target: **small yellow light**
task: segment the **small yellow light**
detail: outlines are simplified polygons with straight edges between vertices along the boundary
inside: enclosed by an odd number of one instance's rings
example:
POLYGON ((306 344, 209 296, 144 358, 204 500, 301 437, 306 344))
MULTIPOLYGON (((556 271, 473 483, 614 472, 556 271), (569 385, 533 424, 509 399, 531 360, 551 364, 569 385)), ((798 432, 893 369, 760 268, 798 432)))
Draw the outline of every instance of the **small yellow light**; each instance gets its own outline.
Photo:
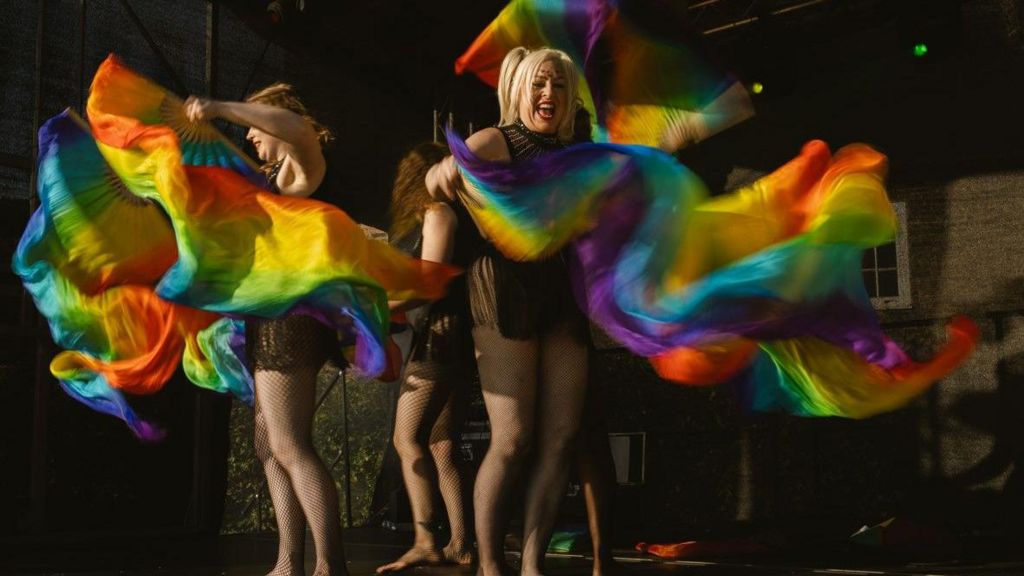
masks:
POLYGON ((761 94, 764 90, 764 86, 762 83, 758 82, 754 82, 751 86, 751 91, 755 94, 761 94))

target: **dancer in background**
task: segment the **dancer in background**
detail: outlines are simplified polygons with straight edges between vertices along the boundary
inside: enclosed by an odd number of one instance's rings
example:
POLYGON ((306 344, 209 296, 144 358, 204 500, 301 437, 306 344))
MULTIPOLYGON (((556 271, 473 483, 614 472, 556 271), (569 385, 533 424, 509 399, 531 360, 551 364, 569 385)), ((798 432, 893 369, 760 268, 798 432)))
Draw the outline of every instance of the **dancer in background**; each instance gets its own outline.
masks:
MULTIPOLYGON (((511 261, 489 242, 484 252, 467 270, 475 347, 483 394, 491 425, 491 444, 477 475, 474 492, 474 508, 481 575, 490 576, 507 573, 503 549, 504 528, 508 512, 506 504, 516 480, 526 479, 522 575, 539 575, 566 483, 587 389, 587 324, 573 297, 566 261, 561 254, 544 261, 525 263, 511 261), (527 453, 532 452, 532 469, 526 471, 527 453)), ((566 53, 548 49, 532 51, 520 48, 510 51, 502 63, 498 91, 501 119, 498 127, 479 130, 466 141, 470 149, 484 160, 517 163, 564 147, 572 141, 574 117, 578 106, 576 70, 566 53)), ((433 166, 425 179, 432 196, 454 198, 461 181, 452 156, 433 166)))
MULTIPOLYGON (((618 567, 614 559, 610 540, 612 533, 612 504, 617 481, 609 439, 606 409, 606 392, 602 384, 590 378, 584 407, 576 458, 576 464, 586 506, 593 558, 593 576, 602 576, 617 572, 618 567)), ((592 128, 590 115, 585 108, 579 108, 574 119, 573 144, 592 142, 592 128)), ((594 348, 591 341, 590 352, 594 348)))
MULTIPOLYGON (((326 361, 340 349, 335 331, 308 315, 291 315, 279 319, 248 321, 246 338, 255 386, 255 448, 264 468, 277 520, 279 543, 278 559, 270 576, 303 575, 305 521, 309 523, 316 550, 315 575, 347 575, 343 550, 337 491, 330 474, 313 446, 312 434, 317 376, 326 361)), ((322 149, 334 139, 330 131, 311 116, 290 85, 277 83, 254 93, 243 102, 227 102, 191 97, 184 104, 190 121, 221 119, 249 128, 247 136, 263 165, 269 189, 284 195, 317 198, 325 195, 328 167, 322 149)))
MULTIPOLYGON (((392 311, 407 311, 413 327, 413 342, 405 367, 397 406, 393 441, 401 462, 402 473, 414 520, 415 540, 412 548, 395 561, 377 568, 378 574, 417 566, 449 563, 468 565, 474 561, 470 523, 470 504, 462 470, 457 460, 456 445, 467 383, 472 374, 472 349, 469 308, 464 276, 451 284, 445 297, 428 305, 418 301, 392 302, 392 311), (439 488, 447 514, 450 536, 448 544, 441 548, 435 532, 438 518, 434 506, 434 494, 439 488)), ((461 205, 434 201, 423 183, 429 168, 447 155, 447 148, 441 144, 425 143, 416 147, 401 160, 392 193, 390 236, 394 244, 404 248, 413 256, 429 261, 451 263, 465 269, 479 251, 482 241, 472 221, 461 205)))

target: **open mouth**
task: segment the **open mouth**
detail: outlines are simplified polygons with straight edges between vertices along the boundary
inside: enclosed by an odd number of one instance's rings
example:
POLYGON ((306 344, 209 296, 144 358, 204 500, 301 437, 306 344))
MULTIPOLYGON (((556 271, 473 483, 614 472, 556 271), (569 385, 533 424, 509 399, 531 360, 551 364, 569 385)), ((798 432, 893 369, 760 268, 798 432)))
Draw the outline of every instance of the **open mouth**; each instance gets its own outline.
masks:
POLYGON ((550 103, 542 103, 537 106, 536 112, 538 116, 546 120, 553 120, 555 112, 555 108, 554 104, 550 103))

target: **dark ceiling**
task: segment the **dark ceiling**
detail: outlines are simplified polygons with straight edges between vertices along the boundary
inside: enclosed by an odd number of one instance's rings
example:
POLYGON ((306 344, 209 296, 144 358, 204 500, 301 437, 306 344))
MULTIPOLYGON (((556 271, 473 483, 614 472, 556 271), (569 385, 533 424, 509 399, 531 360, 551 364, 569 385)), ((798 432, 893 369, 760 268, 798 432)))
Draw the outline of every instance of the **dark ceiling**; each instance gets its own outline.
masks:
POLYGON ((504 6, 501 0, 457 0, 444 2, 445 9, 438 8, 442 3, 434 1, 358 1, 304 0, 299 10, 296 0, 261 1, 243 0, 225 0, 225 4, 252 26, 258 33, 296 52, 356 71, 366 83, 387 89, 397 84, 413 87, 450 80, 455 59, 504 6))
MULTIPOLYGON (((337 59, 343 54, 360 62, 370 78, 383 82, 394 82, 398 76, 416 79, 450 75, 453 61, 506 4, 503 0, 396 1, 392 0, 227 0, 223 2, 261 34, 294 49, 327 59, 337 59)), ((959 1, 944 0, 622 0, 620 9, 638 19, 665 29, 684 27, 703 35, 711 45, 734 60, 740 69, 751 62, 771 60, 777 48, 794 45, 811 46, 820 38, 854 37, 863 30, 881 26, 898 26, 900 36, 908 42, 927 37, 935 43, 954 40, 963 26, 962 13, 972 9, 995 10, 1020 19, 1020 0, 959 1)), ((1019 36, 1021 22, 997 33, 1019 36)), ((1020 38, 1007 38, 1007 42, 1020 42, 1020 38)))
MULTIPOLYGON (((621 0, 620 8, 635 21, 663 33, 686 29, 691 37, 702 37, 723 65, 747 82, 770 80, 774 87, 771 97, 784 96, 799 79, 811 79, 841 60, 864 60, 867 54, 909 52, 915 43, 926 41, 934 59, 959 48, 965 27, 986 26, 986 18, 970 18, 971 11, 991 13, 987 20, 1007 19, 998 29, 980 31, 974 36, 995 37, 1007 46, 1022 47, 1020 0, 690 0, 621 0)), ((454 60, 501 10, 505 0, 396 1, 392 0, 224 0, 227 5, 261 35, 328 65, 343 66, 372 88, 398 98, 412 93, 421 99, 434 98, 434 108, 446 107, 437 100, 469 92, 473 97, 474 80, 455 77, 452 71, 454 60)))
MULTIPOLYGON (((637 23, 662 33, 686 29, 692 37, 701 37, 723 65, 748 83, 762 82, 771 87, 756 98, 758 121, 710 144, 731 147, 728 156, 737 162, 768 167, 788 156, 807 138, 821 137, 837 144, 863 139, 902 157, 904 167, 919 159, 946 166, 949 156, 1020 158, 1024 149, 1009 126, 1021 120, 1014 106, 1023 75, 1012 73, 1022 51, 1022 0, 621 0, 620 8, 637 23), (974 110, 975 121, 948 127, 937 120, 973 101, 991 104, 974 110), (915 43, 926 43, 930 52, 926 59, 915 59, 911 51, 915 43), (768 139, 778 144, 769 151, 761 143, 768 139), (973 143, 966 151, 960 142, 973 143)), ((455 59, 502 9, 504 0, 402 1, 385 0, 353 1, 303 0, 280 0, 281 17, 273 23, 274 0, 225 0, 224 4, 243 18, 257 33, 329 65, 341 66, 386 98, 444 109, 451 98, 461 99, 457 112, 493 122, 495 104, 492 94, 474 78, 456 78, 451 70, 455 59)), ((419 118, 430 114, 429 109, 415 112, 419 118)))

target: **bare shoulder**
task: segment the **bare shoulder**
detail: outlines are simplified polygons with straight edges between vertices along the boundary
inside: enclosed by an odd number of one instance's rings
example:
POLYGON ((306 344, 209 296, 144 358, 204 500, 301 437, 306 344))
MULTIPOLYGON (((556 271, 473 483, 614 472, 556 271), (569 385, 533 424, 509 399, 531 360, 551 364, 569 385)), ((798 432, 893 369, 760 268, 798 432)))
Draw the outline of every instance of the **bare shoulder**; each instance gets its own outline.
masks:
POLYGON ((425 210, 424 219, 425 223, 427 223, 444 226, 449 226, 457 223, 457 216, 453 208, 447 202, 432 202, 426 206, 425 210))
POLYGON ((433 202, 427 204, 426 211, 423 216, 425 218, 434 218, 442 220, 451 219, 455 219, 456 216, 455 211, 449 203, 445 202, 433 202))
POLYGON ((494 161, 508 161, 510 157, 507 143, 502 133, 498 128, 488 127, 472 134, 466 141, 467 146, 479 157, 485 160, 494 161))

